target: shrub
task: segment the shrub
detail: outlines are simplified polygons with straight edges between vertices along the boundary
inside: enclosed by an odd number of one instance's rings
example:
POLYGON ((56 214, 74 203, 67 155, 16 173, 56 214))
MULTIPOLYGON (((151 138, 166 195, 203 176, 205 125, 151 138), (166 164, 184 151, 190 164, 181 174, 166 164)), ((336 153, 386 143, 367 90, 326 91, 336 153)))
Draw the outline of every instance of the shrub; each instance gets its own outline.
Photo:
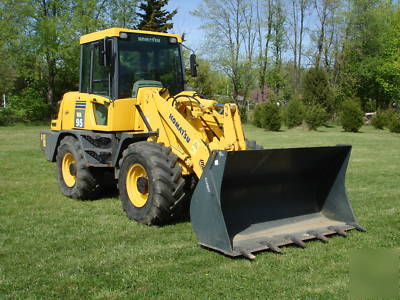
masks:
POLYGON ((384 129, 385 126, 387 126, 387 121, 384 114, 380 111, 378 111, 374 117, 373 117, 371 121, 371 125, 376 129, 384 129))
POLYGON ((9 98, 9 103, 11 108, 16 111, 19 116, 17 121, 43 121, 49 119, 50 111, 51 107, 45 101, 42 95, 37 91, 31 88, 27 88, 23 90, 17 95, 14 95, 9 98))
POLYGON ((239 111, 240 117, 242 122, 245 123, 248 121, 248 114, 247 110, 245 106, 241 107, 239 111))
POLYGON ((49 105, 45 103, 35 103, 30 106, 30 107, 26 109, 26 118, 30 121, 43 121, 48 119, 50 114, 50 105, 49 105))
POLYGON ((4 126, 11 125, 16 123, 29 122, 33 121, 34 122, 40 121, 47 120, 48 110, 48 106, 46 105, 44 110, 40 106, 36 111, 32 106, 32 110, 22 109, 17 109, 13 107, 9 107, 0 109, 0 126, 4 126))
POLYGON ((328 115, 324 108, 320 105, 316 104, 307 107, 306 110, 304 119, 306 123, 309 130, 317 130, 317 128, 321 126, 327 121, 328 117, 328 115))
POLYGON ((395 117, 389 122, 388 126, 389 130, 394 133, 400 133, 400 119, 399 119, 395 117))
POLYGON ((392 120, 396 118, 396 114, 394 110, 392 109, 387 109, 383 111, 384 119, 385 117, 386 122, 385 126, 388 127, 392 120))
POLYGON ((261 121, 261 127, 268 130, 273 131, 279 131, 281 127, 282 123, 279 106, 277 104, 270 102, 269 102, 262 105, 260 123, 261 121))
POLYGON ((0 126, 5 126, 10 125, 18 121, 22 121, 21 112, 20 110, 19 112, 14 109, 7 107, 8 108, 4 108, 0 109, 0 126))
POLYGON ((255 126, 260 127, 261 127, 261 118, 263 109, 263 105, 264 107, 265 103, 259 103, 261 104, 257 104, 255 108, 254 107, 252 122, 255 126))
POLYGON ((357 102, 350 100, 345 100, 342 104, 341 108, 340 121, 344 130, 347 132, 356 132, 360 129, 363 124, 363 113, 360 106, 357 102))
POLYGON ((299 100, 295 99, 290 101, 285 109, 285 111, 283 115, 285 124, 288 128, 292 128, 301 125, 304 118, 304 107, 303 103, 299 100))
POLYGON ((371 123, 374 128, 379 129, 384 129, 384 127, 388 127, 391 122, 394 117, 395 119, 395 114, 393 110, 389 109, 387 110, 379 110, 373 118, 372 117, 371 123))

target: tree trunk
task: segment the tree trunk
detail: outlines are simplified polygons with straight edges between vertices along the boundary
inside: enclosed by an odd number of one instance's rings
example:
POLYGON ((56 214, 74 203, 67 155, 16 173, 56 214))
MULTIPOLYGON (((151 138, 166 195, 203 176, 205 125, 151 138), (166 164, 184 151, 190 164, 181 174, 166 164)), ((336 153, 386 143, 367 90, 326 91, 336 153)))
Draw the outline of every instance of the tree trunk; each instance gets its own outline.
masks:
POLYGON ((315 63, 315 67, 318 68, 320 67, 321 58, 322 58, 323 49, 325 41, 325 29, 326 21, 328 13, 328 4, 327 0, 322 0, 323 4, 322 12, 320 13, 318 9, 318 5, 316 0, 315 5, 320 21, 320 26, 321 26, 317 43, 317 53, 315 63))
POLYGON ((298 89, 297 85, 298 81, 297 77, 298 75, 297 68, 297 64, 298 36, 298 18, 297 5, 296 0, 292 0, 293 23, 294 42, 293 49, 293 55, 294 83, 294 89, 295 93, 298 89))
POLYGON ((54 107, 55 101, 55 62, 54 58, 51 57, 50 54, 46 54, 47 65, 48 67, 47 87, 48 104, 54 107))
POLYGON ((304 25, 305 13, 307 5, 307 0, 301 0, 300 5, 300 23, 299 42, 298 61, 297 67, 298 65, 297 73, 298 71, 297 80, 298 80, 297 85, 298 87, 300 84, 300 77, 302 58, 302 47, 303 41, 304 25))
POLYGON ((261 46, 260 49, 260 58, 261 64, 259 76, 259 85, 261 96, 261 101, 265 101, 266 76, 267 68, 268 64, 268 60, 269 46, 271 38, 272 30, 272 18, 273 14, 272 9, 272 0, 267 0, 267 8, 268 12, 267 23, 267 31, 264 52, 261 46))

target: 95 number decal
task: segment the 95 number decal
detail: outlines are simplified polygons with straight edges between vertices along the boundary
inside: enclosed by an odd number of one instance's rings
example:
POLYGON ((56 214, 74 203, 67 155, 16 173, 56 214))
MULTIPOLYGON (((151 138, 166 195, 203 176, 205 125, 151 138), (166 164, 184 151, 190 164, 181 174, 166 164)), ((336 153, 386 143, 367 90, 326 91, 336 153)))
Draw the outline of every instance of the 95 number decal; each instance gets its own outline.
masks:
POLYGON ((85 114, 85 110, 75 110, 75 114, 74 125, 75 128, 84 128, 84 122, 85 114))

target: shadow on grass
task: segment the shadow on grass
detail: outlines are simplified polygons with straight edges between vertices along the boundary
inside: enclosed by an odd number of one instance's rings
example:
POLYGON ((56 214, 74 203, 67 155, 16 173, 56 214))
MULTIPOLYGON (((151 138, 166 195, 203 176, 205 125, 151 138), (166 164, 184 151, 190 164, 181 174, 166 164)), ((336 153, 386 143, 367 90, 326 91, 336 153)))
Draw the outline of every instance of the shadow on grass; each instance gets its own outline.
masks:
POLYGON ((348 133, 361 134, 366 132, 363 131, 359 131, 353 132, 355 131, 348 131, 342 130, 339 132, 344 133, 348 133))
MULTIPOLYGON (((183 209, 180 216, 175 217, 174 219, 169 222, 165 223, 166 224, 159 226, 161 227, 165 226, 169 226, 187 222, 190 222, 190 201, 188 201, 188 202, 183 209)), ((106 200, 111 198, 113 200, 119 201, 119 191, 116 186, 115 188, 110 188, 102 192, 102 194, 97 198, 90 201, 91 202, 101 201, 106 200)))
POLYGON ((323 127, 328 128, 335 128, 336 126, 337 125, 329 124, 324 124, 323 127))
POLYGON ((276 130, 272 130, 264 129, 264 131, 271 132, 284 132, 287 130, 282 129, 276 130))
POLYGON ((165 225, 165 226, 169 226, 183 223, 187 223, 189 222, 190 224, 190 214, 188 210, 187 214, 185 214, 179 217, 175 220, 174 220, 171 222, 165 225))
POLYGON ((115 186, 115 188, 105 190, 102 194, 98 199, 95 200, 102 200, 108 198, 119 198, 119 191, 115 186))

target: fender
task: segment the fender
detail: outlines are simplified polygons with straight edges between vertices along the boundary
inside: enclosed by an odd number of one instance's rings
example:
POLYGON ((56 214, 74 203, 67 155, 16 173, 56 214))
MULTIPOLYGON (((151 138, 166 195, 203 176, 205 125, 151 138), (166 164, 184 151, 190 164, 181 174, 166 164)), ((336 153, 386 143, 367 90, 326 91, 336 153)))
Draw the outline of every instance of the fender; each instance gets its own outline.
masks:
POLYGON ((112 167, 116 166, 123 150, 130 144, 135 142, 147 140, 150 136, 157 135, 157 132, 148 132, 134 133, 130 132, 108 133, 101 133, 83 130, 68 130, 54 131, 49 130, 40 132, 40 140, 41 148, 44 153, 47 160, 52 162, 56 161, 57 150, 60 143, 64 137, 69 135, 74 137, 79 141, 84 153, 84 159, 87 166, 94 167, 112 167))

